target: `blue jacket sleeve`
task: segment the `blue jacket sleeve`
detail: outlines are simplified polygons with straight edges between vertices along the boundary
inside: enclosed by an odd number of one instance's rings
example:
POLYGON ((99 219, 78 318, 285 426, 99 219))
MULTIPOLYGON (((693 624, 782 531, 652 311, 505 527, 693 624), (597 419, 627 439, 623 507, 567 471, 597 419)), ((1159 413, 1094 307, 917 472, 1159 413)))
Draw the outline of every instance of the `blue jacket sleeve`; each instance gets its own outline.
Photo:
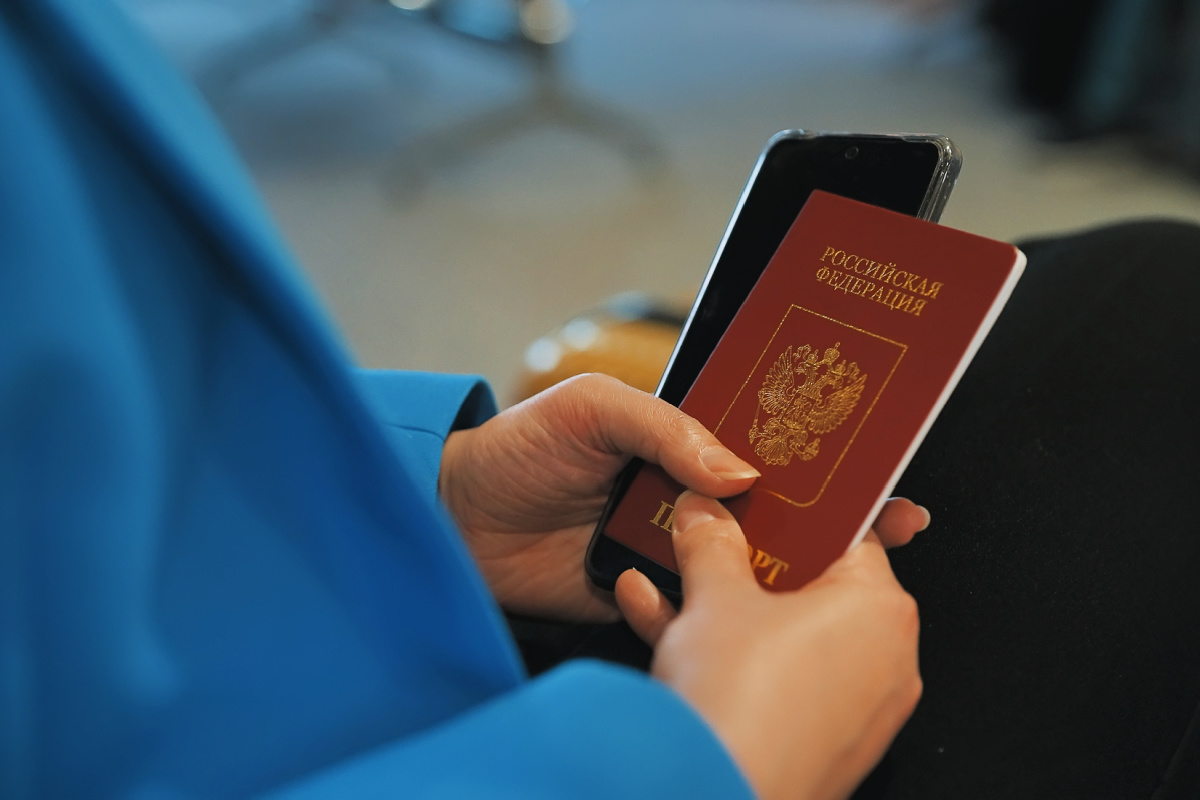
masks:
POLYGON ((623 798, 627 797, 752 798, 753 792, 709 728, 669 688, 639 673, 598 662, 580 661, 563 667, 418 736, 370 752, 271 794, 272 800, 308 800, 451 797, 528 798, 623 798))
POLYGON ((479 425, 496 413, 496 404, 490 388, 480 377, 393 370, 357 370, 355 374, 365 400, 382 427, 385 438, 398 459, 407 467, 425 497, 432 500, 436 496, 442 449, 449 432, 479 425))
MULTIPOLYGON (((645 797, 666 796, 734 798, 751 796, 750 788, 704 722, 667 687, 636 672, 596 662, 575 662, 426 732, 378 749, 292 785, 273 796, 282 800, 322 800, 326 798, 459 797, 645 797)), ((480 425, 497 411, 487 383, 476 377, 400 371, 361 370, 355 375, 391 446, 430 497, 435 496, 441 452, 446 436, 453 430, 480 425)))
POLYGON ((0 0, 0 129, 21 147, 0 148, 0 553, 0 797, 249 797, 284 785, 296 797, 423 796, 739 796, 746 786, 703 722, 663 685, 615 667, 580 663, 528 682, 499 611, 434 496, 442 442, 454 426, 476 424, 495 410, 489 392, 478 379, 395 373, 348 377, 344 355, 312 306, 232 159, 185 90, 102 0, 0 0))

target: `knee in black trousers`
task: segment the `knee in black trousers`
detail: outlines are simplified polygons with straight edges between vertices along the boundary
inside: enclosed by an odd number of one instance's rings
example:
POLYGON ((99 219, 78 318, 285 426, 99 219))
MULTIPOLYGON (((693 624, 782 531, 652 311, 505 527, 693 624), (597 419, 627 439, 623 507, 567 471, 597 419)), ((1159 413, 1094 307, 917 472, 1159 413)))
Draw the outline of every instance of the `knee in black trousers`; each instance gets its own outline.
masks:
POLYGON ((896 573, 921 606, 924 699, 879 769, 860 791, 860 797, 981 798, 1200 797, 1200 537, 1191 499, 1200 476, 1196 402, 1200 388, 1200 326, 1195 307, 1200 294, 1200 228, 1182 223, 1145 221, 1025 244, 1029 269, 990 336, 901 481, 897 491, 931 508, 934 525, 892 558, 896 573))

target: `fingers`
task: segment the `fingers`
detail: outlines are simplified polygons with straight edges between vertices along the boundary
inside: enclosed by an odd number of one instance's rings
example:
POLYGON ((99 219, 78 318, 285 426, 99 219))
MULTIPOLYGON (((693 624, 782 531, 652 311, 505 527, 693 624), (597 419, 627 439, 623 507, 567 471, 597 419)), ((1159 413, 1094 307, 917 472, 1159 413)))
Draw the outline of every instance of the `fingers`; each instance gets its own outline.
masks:
POLYGON ((725 497, 747 490, 760 473, 755 468, 732 453, 698 422, 668 403, 606 376, 587 375, 562 384, 580 405, 579 411, 585 430, 589 428, 602 438, 601 446, 612 451, 631 454, 660 465, 674 478, 689 488, 710 496, 725 497))
MULTIPOLYGON (((678 499, 673 518, 673 544, 686 597, 701 592, 721 591, 723 587, 757 584, 747 554, 746 540, 736 521, 724 506, 715 500, 686 491, 678 499)), ((862 543, 843 557, 840 570, 852 569, 861 572, 884 572, 894 581, 884 548, 904 544, 929 523, 929 512, 906 499, 894 498, 886 503, 877 519, 875 528, 869 530, 862 543)))
POLYGON ((884 546, 876 531, 873 528, 868 530, 863 539, 862 542, 869 543, 880 547, 884 546))
POLYGON ((642 640, 652 647, 656 646, 668 624, 674 620, 678 613, 669 601, 645 575, 634 569, 628 569, 618 577, 615 587, 615 595, 617 604, 629 625, 642 640))
POLYGON ((861 542, 852 547, 828 568, 822 577, 828 576, 838 579, 853 577, 871 582, 879 580, 879 575, 885 571, 889 577, 893 574, 883 544, 874 530, 869 530, 861 542))
POLYGON ((889 548, 900 546, 908 543, 916 533, 925 529, 930 521, 930 515, 927 509, 905 498, 891 498, 884 505, 872 526, 883 546, 889 548))
POLYGON ((757 585, 750 564, 745 537, 730 513, 718 501, 690 492, 684 492, 677 501, 673 517, 673 545, 682 581, 684 596, 688 598, 701 597, 757 585))
POLYGON ((882 542, 874 530, 869 530, 863 540, 844 554, 828 568, 818 580, 826 582, 840 582, 847 581, 863 586, 868 586, 888 591, 900 590, 900 586, 893 572, 882 542))
MULTIPOLYGON (((673 543, 685 594, 692 603, 712 597, 716 593, 728 598, 728 592, 756 586, 748 556, 746 541, 736 521, 718 501, 690 492, 684 492, 677 500, 673 517, 673 543)), ((655 647, 666 628, 679 614, 647 577, 630 568, 619 577, 615 589, 617 603, 631 627, 648 644, 655 647)))

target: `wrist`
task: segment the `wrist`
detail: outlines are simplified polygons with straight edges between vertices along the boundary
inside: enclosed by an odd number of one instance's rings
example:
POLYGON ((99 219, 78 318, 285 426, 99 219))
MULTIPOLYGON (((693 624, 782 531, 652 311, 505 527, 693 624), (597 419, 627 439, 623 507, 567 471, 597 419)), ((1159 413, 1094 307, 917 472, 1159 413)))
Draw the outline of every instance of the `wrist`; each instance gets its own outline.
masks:
POLYGON ((476 429, 470 428, 451 431, 444 441, 437 481, 437 494, 455 521, 461 528, 463 521, 459 512, 461 507, 460 498, 462 491, 462 464, 465 459, 470 440, 476 429))

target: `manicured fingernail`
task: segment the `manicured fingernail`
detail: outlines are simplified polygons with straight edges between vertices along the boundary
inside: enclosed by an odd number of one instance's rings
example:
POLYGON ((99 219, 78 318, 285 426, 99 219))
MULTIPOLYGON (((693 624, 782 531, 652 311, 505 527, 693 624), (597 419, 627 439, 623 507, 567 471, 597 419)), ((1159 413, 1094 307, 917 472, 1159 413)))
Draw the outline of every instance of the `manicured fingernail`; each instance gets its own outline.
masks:
POLYGON ((760 477, 761 473, 726 448, 719 446, 710 446, 701 452, 700 456, 702 464, 712 473, 723 480, 737 480, 760 477))
POLYGON ((672 526, 675 533, 683 533, 694 527, 715 519, 714 515, 705 508, 703 503, 687 502, 687 498, 694 493, 685 491, 676 502, 676 508, 672 517, 672 526))
POLYGON ((924 514, 925 520, 922 526, 918 530, 918 532, 924 530, 928 527, 931 522, 931 514, 929 510, 924 506, 918 505, 917 508, 924 514))

